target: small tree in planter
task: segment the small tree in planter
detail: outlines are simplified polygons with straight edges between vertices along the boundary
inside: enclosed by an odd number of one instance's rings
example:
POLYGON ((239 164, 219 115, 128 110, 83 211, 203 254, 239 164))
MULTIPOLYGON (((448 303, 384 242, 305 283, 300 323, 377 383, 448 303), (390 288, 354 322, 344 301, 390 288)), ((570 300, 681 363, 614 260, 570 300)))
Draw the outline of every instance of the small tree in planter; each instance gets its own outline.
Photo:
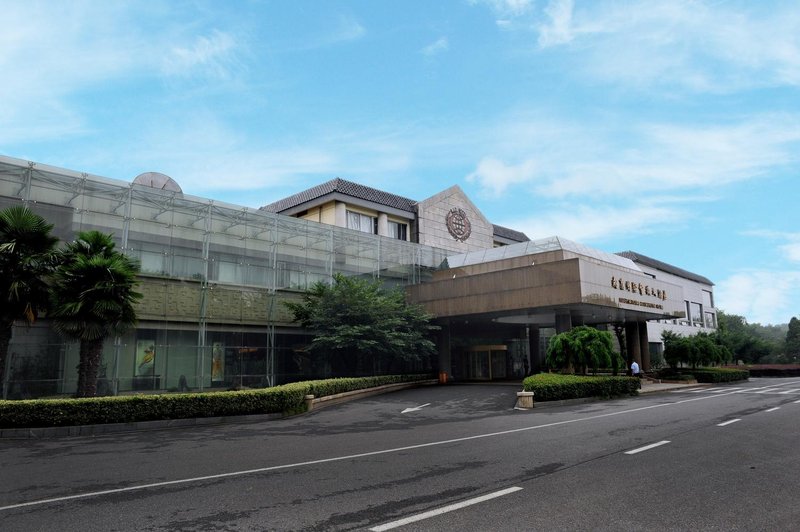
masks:
POLYGON ((586 326, 579 326, 551 338, 547 350, 547 362, 549 366, 572 372, 573 368, 583 374, 587 374, 587 369, 591 368, 593 373, 596 373, 598 368, 612 368, 616 373, 622 362, 619 354, 613 350, 612 336, 609 332, 586 326))

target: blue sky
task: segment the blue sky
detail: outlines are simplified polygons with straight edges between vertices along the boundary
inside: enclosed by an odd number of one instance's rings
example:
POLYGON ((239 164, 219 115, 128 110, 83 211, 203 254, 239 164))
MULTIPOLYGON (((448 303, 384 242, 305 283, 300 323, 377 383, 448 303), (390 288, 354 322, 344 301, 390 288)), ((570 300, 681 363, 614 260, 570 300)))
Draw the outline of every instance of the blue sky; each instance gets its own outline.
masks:
POLYGON ((171 175, 187 193, 257 207, 337 176, 419 200, 457 183, 492 222, 526 232, 532 238, 560 235, 610 252, 633 250, 709 277, 714 281, 717 307, 759 323, 783 323, 800 314, 800 8, 796 1, 572 1, 566 0, 309 1, 4 1, 0 42, 0 154, 128 181, 145 170, 171 175))

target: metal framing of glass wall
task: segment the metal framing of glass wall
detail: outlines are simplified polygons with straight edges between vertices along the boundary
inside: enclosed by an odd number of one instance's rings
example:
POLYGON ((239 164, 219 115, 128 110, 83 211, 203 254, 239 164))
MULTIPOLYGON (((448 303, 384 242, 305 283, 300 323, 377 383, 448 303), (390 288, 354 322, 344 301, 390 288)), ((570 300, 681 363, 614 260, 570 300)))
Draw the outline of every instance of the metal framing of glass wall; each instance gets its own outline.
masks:
MULTIPOLYGON (((88 175, 0 156, 0 208, 23 203, 55 225, 54 232, 63 241, 71 240, 77 232, 94 229, 112 234, 119 248, 141 262, 140 290, 145 296, 137 308, 139 323, 136 329, 106 343, 102 371, 104 389, 111 393, 145 390, 197 390, 234 386, 268 386, 297 379, 320 370, 307 368, 300 346, 304 340, 282 302, 297 297, 315 281, 329 282, 334 272, 380 279, 391 287, 423 282, 444 262, 446 251, 407 242, 168 191, 88 175)), ((5 392, 18 397, 74 393, 76 382, 77 346, 55 336, 45 324, 41 327, 15 327, 7 364, 5 392)))

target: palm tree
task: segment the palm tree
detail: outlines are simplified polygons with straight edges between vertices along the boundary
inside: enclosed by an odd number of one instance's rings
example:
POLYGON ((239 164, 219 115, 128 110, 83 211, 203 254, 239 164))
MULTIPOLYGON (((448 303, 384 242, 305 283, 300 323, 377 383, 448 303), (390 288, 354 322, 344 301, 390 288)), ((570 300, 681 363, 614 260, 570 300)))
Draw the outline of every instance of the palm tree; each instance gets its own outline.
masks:
POLYGON ((54 226, 24 206, 12 206, 0 212, 0 391, 3 386, 7 354, 15 321, 22 320, 28 325, 33 324, 39 315, 47 309, 48 299, 47 275, 52 272, 54 261, 54 247, 58 239, 49 233, 54 226))
POLYGON ((139 267, 136 261, 116 250, 112 237, 94 230, 78 233, 76 240, 68 244, 62 254, 62 262, 55 274, 53 287, 52 314, 55 329, 65 336, 80 341, 80 356, 77 392, 77 397, 92 397, 96 395, 97 376, 101 361, 104 340, 112 334, 120 334, 136 324, 135 304, 143 296, 135 291, 139 267))

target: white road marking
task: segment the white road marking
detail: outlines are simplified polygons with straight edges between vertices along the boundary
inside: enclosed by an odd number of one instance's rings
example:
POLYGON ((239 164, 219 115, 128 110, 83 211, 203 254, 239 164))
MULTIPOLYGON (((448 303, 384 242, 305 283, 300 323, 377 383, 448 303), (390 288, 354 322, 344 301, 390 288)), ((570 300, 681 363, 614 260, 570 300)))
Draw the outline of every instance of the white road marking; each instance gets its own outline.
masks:
POLYGON ((624 454, 631 455, 635 454, 655 448, 667 444, 671 441, 664 440, 659 442, 625 452, 624 454))
POLYGON ((432 403, 428 403, 415 407, 410 407, 405 409, 400 413, 406 413, 410 412, 417 411, 425 407, 430 405, 432 403))
POLYGON ((742 420, 739 418, 735 419, 733 419, 717 424, 717 426, 722 427, 735 423, 742 420))
POLYGON ((794 401, 794 404, 800 404, 800 400, 796 400, 798 401, 794 401))
POLYGON ((780 407, 774 407, 772 408, 768 409, 764 412, 772 412, 780 409, 780 407))
POLYGON ((402 452, 418 449, 506 435, 600 419, 633 413, 722 397, 734 394, 738 392, 730 392, 725 394, 709 395, 667 403, 662 403, 620 411, 526 427, 432 442, 368 452, 266 467, 218 474, 138 485, 100 491, 80 493, 73 495, 38 500, 10 505, 0 507, 0 511, 65 501, 167 486, 227 478, 340 461, 353 460, 359 458, 402 452))
POLYGON ((370 531, 376 532, 380 532, 393 529, 402 526, 463 508, 506 495, 524 489, 520 487, 512 487, 506 489, 450 505, 434 510, 418 514, 402 519, 371 528, 370 531))
POLYGON ((796 381, 777 384, 766 386, 762 386, 746 388, 742 387, 718 387, 694 389, 694 388, 679 390, 672 390, 671 393, 724 394, 732 393, 747 394, 787 394, 800 392, 800 389, 779 390, 778 388, 785 386, 798 385, 796 381))

